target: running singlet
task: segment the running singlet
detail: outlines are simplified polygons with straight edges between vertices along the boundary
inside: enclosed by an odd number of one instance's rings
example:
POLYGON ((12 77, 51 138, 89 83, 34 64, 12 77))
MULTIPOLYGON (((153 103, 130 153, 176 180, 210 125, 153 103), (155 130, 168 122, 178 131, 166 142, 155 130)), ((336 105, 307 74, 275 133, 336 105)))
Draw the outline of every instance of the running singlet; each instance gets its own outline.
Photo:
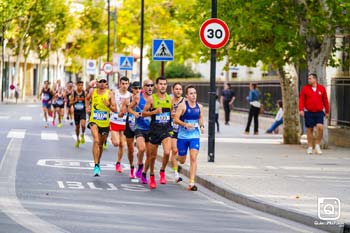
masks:
POLYGON ((83 90, 81 94, 78 94, 78 92, 74 91, 74 111, 85 112, 85 93, 83 90))
POLYGON ((165 99, 160 99, 157 94, 152 94, 153 98, 153 109, 162 108, 162 113, 157 114, 152 116, 151 127, 152 129, 156 129, 158 127, 163 127, 161 128, 167 127, 172 128, 171 123, 171 111, 172 103, 171 98, 167 93, 165 99))
POLYGON ((188 101, 185 101, 186 107, 186 109, 184 113, 179 119, 187 124, 190 124, 194 126, 194 128, 190 129, 185 128, 184 126, 180 126, 179 128, 178 135, 178 139, 188 139, 199 138, 200 136, 199 122, 200 114, 200 108, 197 102, 196 105, 193 109, 189 106, 188 101))
POLYGON ((104 94, 101 95, 97 94, 97 90, 95 88, 92 95, 91 114, 89 118, 89 122, 97 123, 96 124, 96 125, 102 128, 109 127, 109 116, 110 110, 104 103, 104 101, 108 101, 109 97, 109 90, 106 90, 104 94))
MULTIPOLYGON (((115 97, 117 108, 120 111, 122 104, 126 99, 130 99, 131 93, 127 91, 126 93, 122 95, 119 91, 120 90, 116 90, 115 95, 115 97)), ((112 112, 111 115, 110 122, 114 124, 122 125, 126 125, 126 120, 127 116, 126 114, 122 117, 118 117, 118 112, 112 112)))
MULTIPOLYGON (((182 99, 177 103, 173 103, 173 110, 175 113, 179 105, 183 102, 184 98, 183 96, 182 99)), ((179 126, 178 124, 175 124, 173 118, 172 120, 171 124, 172 123, 173 130, 176 134, 178 132, 179 126)))
POLYGON ((64 105, 64 101, 63 94, 62 96, 58 96, 56 100, 56 104, 60 106, 64 105))
MULTIPOLYGON (((150 130, 151 117, 141 117, 141 116, 137 118, 136 119, 135 129, 144 130, 150 130)), ((140 94, 140 98, 139 102, 135 107, 135 112, 139 113, 140 116, 146 104, 146 101, 143 95, 144 94, 140 94)))
POLYGON ((43 88, 42 93, 42 102, 46 103, 52 99, 51 92, 50 93, 50 88, 49 88, 45 91, 43 88))

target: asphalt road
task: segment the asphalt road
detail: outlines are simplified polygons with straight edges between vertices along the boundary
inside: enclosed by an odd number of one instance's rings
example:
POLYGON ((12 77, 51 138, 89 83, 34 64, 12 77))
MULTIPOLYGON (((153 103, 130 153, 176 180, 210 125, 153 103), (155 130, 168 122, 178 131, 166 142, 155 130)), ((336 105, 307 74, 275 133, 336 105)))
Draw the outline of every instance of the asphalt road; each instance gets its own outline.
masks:
POLYGON ((131 182, 128 177, 127 156, 123 160, 124 173, 118 175, 112 166, 115 161, 116 149, 111 146, 103 153, 101 177, 92 177, 93 166, 91 151, 91 142, 87 142, 79 148, 74 148, 73 127, 64 121, 63 128, 51 127, 44 129, 43 124, 40 105, 10 105, 1 104, 0 112, 0 232, 8 233, 37 232, 72 232, 76 233, 119 232, 254 232, 321 232, 315 229, 253 210, 236 204, 224 199, 200 186, 198 192, 187 192, 187 180, 179 184, 175 184, 169 176, 167 185, 158 185, 157 190, 150 190, 147 185, 131 182))

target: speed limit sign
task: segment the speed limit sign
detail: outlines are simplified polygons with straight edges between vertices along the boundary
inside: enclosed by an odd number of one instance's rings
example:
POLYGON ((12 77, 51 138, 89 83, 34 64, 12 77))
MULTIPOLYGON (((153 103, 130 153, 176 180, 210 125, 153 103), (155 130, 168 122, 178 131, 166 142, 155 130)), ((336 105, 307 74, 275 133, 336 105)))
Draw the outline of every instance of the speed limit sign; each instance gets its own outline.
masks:
POLYGON ((217 49, 222 47, 228 42, 230 35, 230 33, 227 24, 223 21, 217 18, 213 18, 206 20, 202 25, 200 29, 200 38, 203 44, 207 47, 213 49, 217 49))
POLYGON ((103 64, 103 70, 106 74, 110 74, 113 73, 113 64, 111 62, 107 62, 103 64))

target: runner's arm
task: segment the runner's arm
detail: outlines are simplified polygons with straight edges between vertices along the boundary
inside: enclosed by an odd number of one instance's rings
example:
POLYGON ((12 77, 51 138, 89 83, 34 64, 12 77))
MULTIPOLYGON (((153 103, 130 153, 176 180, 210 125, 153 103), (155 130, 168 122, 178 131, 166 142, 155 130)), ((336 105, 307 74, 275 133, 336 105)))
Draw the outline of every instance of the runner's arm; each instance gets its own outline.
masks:
POLYGON ((117 107, 115 99, 115 96, 113 92, 110 92, 109 95, 109 100, 110 102, 109 107, 112 112, 117 112, 117 107))
POLYGON ((129 106, 128 107, 128 111, 131 115, 132 114, 137 118, 140 116, 139 113, 138 113, 132 109, 137 105, 135 104, 137 104, 135 100, 133 99, 129 106))
POLYGON ((205 128, 204 124, 203 109, 203 105, 199 104, 200 110, 200 115, 199 122, 201 133, 204 134, 204 128, 205 128))
POLYGON ((91 111, 90 107, 90 103, 92 95, 92 94, 93 93, 89 92, 86 97, 85 100, 85 108, 87 113, 90 113, 91 111))
POLYGON ((177 124, 184 127, 188 129, 194 128, 195 127, 191 125, 186 123, 181 120, 180 119, 181 115, 182 116, 186 109, 186 105, 183 103, 181 103, 178 107, 175 114, 174 120, 175 124, 177 124))
POLYGON ((162 109, 160 108, 158 108, 152 111, 148 111, 150 110, 152 105, 153 105, 153 98, 149 98, 147 101, 142 113, 142 117, 145 117, 154 115, 162 112, 162 109))

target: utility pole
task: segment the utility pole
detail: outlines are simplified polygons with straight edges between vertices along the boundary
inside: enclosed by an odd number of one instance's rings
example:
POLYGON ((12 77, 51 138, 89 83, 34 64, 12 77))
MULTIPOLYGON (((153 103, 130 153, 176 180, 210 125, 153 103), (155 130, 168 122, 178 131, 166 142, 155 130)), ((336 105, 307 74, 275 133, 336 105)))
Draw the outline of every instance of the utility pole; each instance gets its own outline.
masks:
MULTIPOLYGON (((110 0, 108 0, 107 4, 108 3, 107 9, 108 7, 107 11, 108 9, 108 30, 107 45, 107 62, 111 61, 110 60, 110 0)), ((107 74, 107 84, 109 81, 109 74, 107 74)))
POLYGON ((143 61, 143 51, 144 35, 144 0, 141 0, 141 20, 140 41, 140 83, 142 86, 142 79, 143 61))

